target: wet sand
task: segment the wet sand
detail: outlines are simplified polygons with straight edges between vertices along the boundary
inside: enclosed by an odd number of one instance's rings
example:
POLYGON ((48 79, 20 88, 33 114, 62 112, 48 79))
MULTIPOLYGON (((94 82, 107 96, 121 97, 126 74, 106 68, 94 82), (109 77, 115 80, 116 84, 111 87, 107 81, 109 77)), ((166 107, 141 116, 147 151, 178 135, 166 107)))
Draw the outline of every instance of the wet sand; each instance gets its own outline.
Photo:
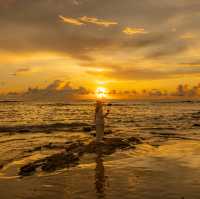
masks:
POLYGON ((18 165, 12 163, 12 166, 5 168, 1 171, 0 184, 1 199, 9 199, 13 198, 18 199, 64 199, 68 198, 72 199, 87 198, 105 198, 116 199, 120 198, 135 199, 159 199, 163 198, 168 199, 195 199, 200 198, 200 142, 193 140, 169 140, 159 146, 152 146, 146 143, 137 145, 135 149, 123 150, 119 150, 110 155, 94 154, 85 154, 80 164, 75 167, 68 168, 49 173, 40 172, 28 177, 22 177, 16 176, 16 169, 18 165))

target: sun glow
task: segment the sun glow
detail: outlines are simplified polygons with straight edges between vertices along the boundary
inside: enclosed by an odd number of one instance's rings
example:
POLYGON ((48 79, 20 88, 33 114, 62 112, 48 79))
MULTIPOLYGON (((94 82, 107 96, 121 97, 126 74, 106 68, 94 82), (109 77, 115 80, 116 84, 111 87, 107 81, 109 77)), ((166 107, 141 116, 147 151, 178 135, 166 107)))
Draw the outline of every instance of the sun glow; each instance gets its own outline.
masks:
POLYGON ((98 99, 101 99, 106 98, 107 94, 107 89, 103 87, 99 87, 95 90, 97 91, 95 92, 98 99))

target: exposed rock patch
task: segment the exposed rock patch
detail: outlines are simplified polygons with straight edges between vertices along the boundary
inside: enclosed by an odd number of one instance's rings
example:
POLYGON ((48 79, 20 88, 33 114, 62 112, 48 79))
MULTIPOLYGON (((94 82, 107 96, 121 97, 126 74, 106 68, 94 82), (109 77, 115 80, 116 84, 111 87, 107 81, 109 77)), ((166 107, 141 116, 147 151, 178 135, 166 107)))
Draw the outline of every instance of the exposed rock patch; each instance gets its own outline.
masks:
MULTIPOLYGON (((22 176, 26 176, 34 174, 39 168, 43 171, 47 172, 51 172, 60 169, 76 166, 79 162, 82 155, 88 153, 99 153, 99 152, 103 155, 109 155, 113 153, 117 150, 119 149, 123 150, 133 148, 135 148, 135 145, 138 144, 142 143, 140 139, 134 137, 130 137, 125 139, 123 138, 106 138, 101 142, 92 141, 88 143, 85 143, 80 141, 72 143, 67 143, 61 147, 66 151, 62 152, 61 152, 34 162, 27 164, 20 168, 19 175, 22 176)), ((44 146, 47 148, 58 147, 56 144, 55 147, 52 143, 44 146)), ((42 150, 44 147, 38 147, 34 149, 33 150, 33 151, 38 150, 42 150)))

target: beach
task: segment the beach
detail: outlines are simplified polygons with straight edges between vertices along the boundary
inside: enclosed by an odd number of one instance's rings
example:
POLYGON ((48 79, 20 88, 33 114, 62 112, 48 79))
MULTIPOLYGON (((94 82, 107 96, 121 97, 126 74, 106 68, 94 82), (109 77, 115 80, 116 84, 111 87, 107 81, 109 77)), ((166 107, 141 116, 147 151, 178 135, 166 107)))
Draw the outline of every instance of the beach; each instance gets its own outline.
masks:
POLYGON ((119 147, 109 153, 98 153, 96 150, 91 153, 85 152, 76 164, 56 168, 53 170, 45 171, 38 166, 37 170, 26 176, 20 174, 20 168, 27 164, 34 163, 49 157, 53 157, 66 151, 66 146, 76 143, 90 143, 94 140, 93 129, 89 129, 93 123, 94 103, 52 103, 48 104, 42 103, 22 103, 24 102, 4 103, 0 103, 0 154, 0 186, 1 198, 6 199, 16 198, 23 199, 34 199, 38 198, 47 199, 63 199, 68 198, 72 199, 85 198, 102 198, 153 199, 157 198, 176 199, 190 198, 195 199, 200 197, 199 186, 200 188, 200 139, 199 135, 200 131, 200 102, 181 101, 166 102, 160 101, 142 102, 118 101, 114 103, 109 117, 106 122, 106 139, 122 139, 127 141, 130 137, 140 141, 131 143, 131 147, 119 147))

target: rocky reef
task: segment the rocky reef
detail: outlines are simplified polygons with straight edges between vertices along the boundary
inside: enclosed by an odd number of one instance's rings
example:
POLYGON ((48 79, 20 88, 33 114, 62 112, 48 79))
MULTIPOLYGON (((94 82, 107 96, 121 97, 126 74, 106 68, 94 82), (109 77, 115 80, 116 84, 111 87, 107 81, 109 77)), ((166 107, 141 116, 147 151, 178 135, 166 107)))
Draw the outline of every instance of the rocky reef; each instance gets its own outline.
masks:
MULTIPOLYGON (((75 142, 67 142, 63 145, 62 146, 63 151, 45 158, 32 162, 22 166, 20 169, 19 174, 21 176, 28 176, 33 174, 39 169, 45 172, 51 172, 60 169, 72 167, 78 165, 81 158, 84 154, 99 153, 103 155, 109 155, 113 153, 117 150, 123 150, 133 148, 135 148, 135 145, 141 143, 141 139, 134 137, 124 138, 120 138, 116 137, 114 138, 110 137, 112 138, 104 138, 102 142, 97 142, 93 140, 88 142, 79 141, 75 142)), ((41 150, 44 148, 58 148, 58 146, 50 143, 51 144, 46 145, 43 147, 38 147, 34 149, 32 149, 32 151, 37 150, 41 150)))

